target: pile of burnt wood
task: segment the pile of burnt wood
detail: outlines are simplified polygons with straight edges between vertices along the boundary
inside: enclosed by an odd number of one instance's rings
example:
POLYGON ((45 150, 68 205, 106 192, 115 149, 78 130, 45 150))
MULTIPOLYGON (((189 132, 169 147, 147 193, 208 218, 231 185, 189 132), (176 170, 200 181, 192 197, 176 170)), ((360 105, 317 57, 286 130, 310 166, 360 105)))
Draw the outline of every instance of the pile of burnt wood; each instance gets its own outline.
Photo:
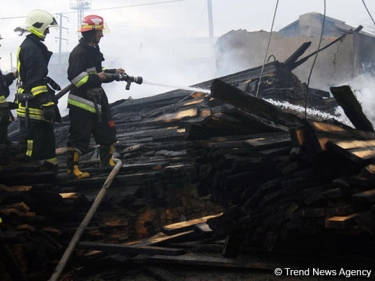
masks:
POLYGON ((344 252, 348 250, 359 252, 364 252, 374 245, 375 217, 375 164, 375 134, 372 124, 364 115, 360 105, 348 86, 335 87, 330 90, 357 129, 332 120, 314 120, 282 111, 265 101, 252 96, 217 79, 212 85, 211 93, 213 97, 232 105, 231 114, 243 117, 241 125, 251 127, 258 126, 258 133, 212 138, 200 145, 200 153, 195 162, 195 179, 201 195, 212 194, 213 200, 227 207, 222 216, 208 220, 208 224, 214 232, 220 236, 226 236, 236 250, 239 245, 260 246, 270 250, 285 243, 289 249, 303 245, 301 249, 328 250, 344 252), (266 126, 275 130, 262 130, 260 126, 266 126))
MULTIPOLYGON (((373 241, 374 219, 374 187, 372 173, 375 169, 372 165, 375 137, 371 123, 366 119, 348 87, 331 89, 334 99, 327 92, 310 90, 291 73, 289 65, 276 62, 195 85, 204 89, 211 88, 211 94, 178 90, 147 98, 118 101, 110 106, 118 129, 116 148, 116 156, 123 164, 99 210, 86 230, 83 239, 115 243, 121 243, 155 234, 166 224, 218 213, 225 209, 224 215, 208 220, 209 225, 218 237, 234 237, 243 244, 261 245, 271 250, 281 240, 296 236, 321 234, 324 239, 342 234, 358 237, 367 234, 371 237, 360 241, 373 241), (307 117, 300 113, 281 109, 261 98, 287 102, 302 106, 307 102, 309 106, 333 114, 338 103, 342 106, 356 129, 340 123, 336 119, 324 120, 307 117)), ((61 124, 56 124, 55 131, 60 170, 57 180, 38 163, 13 163, 11 159, 2 166, 0 172, 0 213, 3 220, 0 226, 4 236, 0 238, 0 246, 15 257, 22 270, 32 267, 39 270, 50 256, 63 249, 62 243, 70 239, 86 214, 111 170, 98 167, 98 147, 92 141, 89 152, 82 157, 82 169, 91 173, 93 178, 76 181, 66 178, 66 144, 69 122, 67 115, 61 124)), ((18 136, 17 122, 12 123, 9 137, 15 144, 18 136)))

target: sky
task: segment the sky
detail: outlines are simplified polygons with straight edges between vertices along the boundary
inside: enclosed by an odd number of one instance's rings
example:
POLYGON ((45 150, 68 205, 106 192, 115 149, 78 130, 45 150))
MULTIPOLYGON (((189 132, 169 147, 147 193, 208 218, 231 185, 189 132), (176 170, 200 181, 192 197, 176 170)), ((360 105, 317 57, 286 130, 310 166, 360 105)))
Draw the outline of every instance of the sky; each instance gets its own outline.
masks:
MULTIPOLYGON (((21 0, 6 1, 0 0, 0 33, 4 39, 0 41, 0 67, 4 73, 15 65, 15 53, 24 38, 17 35, 13 30, 24 23, 26 15, 33 9, 44 9, 54 14, 62 29, 51 29, 45 41, 48 48, 56 55, 60 52, 70 52, 78 42, 78 37, 79 15, 76 3, 88 2, 90 9, 85 10, 83 15, 94 14, 102 16, 107 24, 110 32, 105 34, 100 43, 101 50, 107 60, 107 68, 123 67, 130 76, 142 76, 145 82, 141 85, 132 85, 129 91, 125 91, 125 85, 106 85, 110 102, 130 96, 134 98, 149 96, 206 81, 215 78, 215 62, 211 52, 215 39, 233 30, 243 29, 249 31, 276 31, 298 19, 299 15, 314 12, 322 13, 356 27, 360 25, 364 26, 363 31, 372 32, 375 28, 371 18, 364 5, 375 17, 375 0, 325 0, 282 0, 211 0, 212 6, 213 42, 209 40, 208 0, 107 0, 103 1, 93 0, 35 0, 31 1, 21 0)), ((64 88, 70 82, 62 75, 58 79, 64 88)))

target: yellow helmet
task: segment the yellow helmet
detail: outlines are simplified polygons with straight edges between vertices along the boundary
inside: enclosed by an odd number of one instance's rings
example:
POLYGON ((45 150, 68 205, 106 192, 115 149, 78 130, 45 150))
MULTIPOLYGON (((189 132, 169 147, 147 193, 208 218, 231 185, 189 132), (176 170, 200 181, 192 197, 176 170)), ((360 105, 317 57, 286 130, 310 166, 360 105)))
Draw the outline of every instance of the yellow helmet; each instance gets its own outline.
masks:
POLYGON ((36 9, 31 11, 28 15, 26 19, 25 25, 21 28, 25 30, 27 30, 34 34, 43 40, 45 39, 45 35, 44 33, 47 28, 52 27, 58 27, 58 24, 55 18, 48 12, 44 10, 38 9, 36 9))

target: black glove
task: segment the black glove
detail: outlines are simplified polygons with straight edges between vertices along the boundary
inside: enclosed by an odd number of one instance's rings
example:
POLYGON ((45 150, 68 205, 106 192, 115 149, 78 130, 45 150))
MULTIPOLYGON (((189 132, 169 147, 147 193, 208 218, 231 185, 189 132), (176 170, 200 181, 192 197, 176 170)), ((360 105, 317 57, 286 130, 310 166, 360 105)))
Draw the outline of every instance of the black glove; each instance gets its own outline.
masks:
POLYGON ((106 82, 121 81, 123 80, 122 74, 121 76, 119 73, 105 73, 106 78, 106 82))
POLYGON ((49 105, 51 106, 46 106, 42 107, 44 119, 52 123, 55 122, 55 106, 53 105, 49 105))

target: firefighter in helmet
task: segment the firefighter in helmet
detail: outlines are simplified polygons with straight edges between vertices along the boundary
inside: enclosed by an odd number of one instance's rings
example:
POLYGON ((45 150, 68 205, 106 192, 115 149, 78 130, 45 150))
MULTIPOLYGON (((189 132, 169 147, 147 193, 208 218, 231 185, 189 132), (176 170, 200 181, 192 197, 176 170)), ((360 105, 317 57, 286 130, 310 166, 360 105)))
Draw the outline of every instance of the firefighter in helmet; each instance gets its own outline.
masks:
MULTIPOLYGON (((11 114, 10 110, 8 110, 2 109, 4 110, 0 110, 0 149, 4 149, 4 151, 7 146, 9 146, 8 135, 8 127, 10 122, 11 114)), ((0 69, 0 104, 6 102, 6 98, 9 96, 10 90, 9 92, 9 87, 13 82, 16 78, 17 76, 16 72, 11 72, 4 75, 2 73, 0 69)), ((0 40, 3 39, 0 34, 0 40)))
POLYGON ((67 172, 71 177, 80 179, 90 177, 89 173, 80 171, 78 163, 81 154, 86 153, 89 146, 91 135, 93 135, 96 144, 100 145, 100 162, 102 167, 113 167, 115 164, 112 157, 114 150, 114 143, 117 141, 116 136, 116 129, 112 118, 106 93, 102 87, 102 83, 114 82, 114 78, 109 78, 104 74, 109 73, 125 73, 124 69, 120 68, 114 69, 107 69, 103 68, 102 63, 104 59, 99 47, 99 43, 106 28, 103 18, 97 15, 89 15, 84 18, 81 26, 79 30, 82 36, 77 45, 71 52, 69 57, 68 76, 68 80, 75 86, 70 92, 68 96, 68 102, 70 125, 67 146, 67 172))
POLYGON ((52 54, 43 42, 49 32, 50 27, 58 27, 56 20, 49 12, 39 9, 35 9, 30 12, 27 17, 24 25, 15 29, 21 37, 25 32, 25 38, 19 47, 17 53, 17 69, 19 84, 16 95, 18 104, 17 116, 20 121, 20 133, 18 150, 21 161, 39 161, 53 171, 57 173, 57 159, 55 151, 55 140, 53 126, 54 122, 61 121, 57 106, 53 99, 54 94, 59 88, 56 83, 51 83, 52 79, 48 77, 48 65, 52 54))

